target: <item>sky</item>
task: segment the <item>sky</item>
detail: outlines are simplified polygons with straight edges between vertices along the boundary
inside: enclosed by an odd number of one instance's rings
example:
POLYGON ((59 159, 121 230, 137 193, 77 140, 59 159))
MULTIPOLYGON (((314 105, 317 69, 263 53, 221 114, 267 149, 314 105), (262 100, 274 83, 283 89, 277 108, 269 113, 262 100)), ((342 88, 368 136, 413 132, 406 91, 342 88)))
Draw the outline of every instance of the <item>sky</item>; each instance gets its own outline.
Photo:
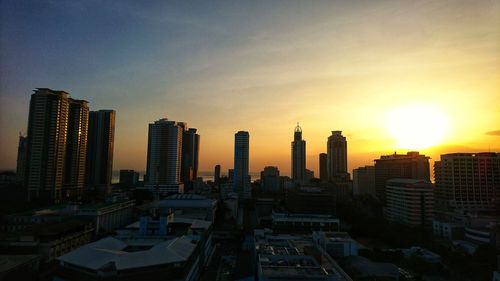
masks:
POLYGON ((341 130, 348 140, 349 169, 371 164, 381 155, 418 149, 438 161, 440 153, 459 152, 500 151, 500 1, 183 1, 117 1, 28 1, 0 0, 0 169, 15 169, 18 133, 26 133, 29 101, 33 88, 42 87, 68 91, 73 98, 89 100, 91 110, 112 109, 117 111, 114 159, 114 169, 146 170, 147 124, 164 117, 186 122, 201 134, 200 171, 211 171, 216 164, 221 164, 223 172, 233 165, 234 133, 246 129, 250 134, 250 171, 257 172, 267 165, 278 166, 284 176, 290 174, 291 145, 294 128, 299 121, 307 144, 307 167, 318 172, 318 154, 326 151, 326 141, 332 130, 341 130), (404 147, 402 139, 426 139, 427 135, 435 142, 422 147, 404 147), (396 129, 407 123, 405 130, 396 129))

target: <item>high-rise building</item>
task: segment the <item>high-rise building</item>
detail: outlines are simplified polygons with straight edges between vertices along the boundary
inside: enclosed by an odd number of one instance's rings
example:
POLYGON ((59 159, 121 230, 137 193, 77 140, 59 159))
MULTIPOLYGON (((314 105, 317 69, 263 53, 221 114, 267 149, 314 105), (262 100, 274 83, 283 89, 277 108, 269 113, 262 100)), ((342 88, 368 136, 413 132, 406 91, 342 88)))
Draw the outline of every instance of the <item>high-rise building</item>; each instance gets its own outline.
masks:
POLYGON ((321 181, 326 181, 328 180, 327 159, 327 154, 325 153, 320 153, 319 156, 319 176, 321 181))
POLYGON ((18 151, 17 156, 16 177, 16 181, 21 184, 25 184, 27 153, 27 137, 25 136, 20 135, 19 138, 18 151))
POLYGON ((113 110, 101 110, 97 111, 91 111, 89 115, 88 143, 86 167, 86 184, 105 192, 106 194, 110 192, 111 186, 113 163, 114 137, 116 112, 113 110))
POLYGON ((215 184, 219 184, 221 176, 221 166, 219 165, 215 165, 214 172, 214 180, 215 184))
POLYGON ((306 141, 302 139, 302 130, 298 123, 294 131, 294 139, 291 144, 292 156, 292 178, 294 182, 303 184, 305 180, 306 176, 306 141))
POLYGON ((183 186, 180 182, 182 151, 182 140, 183 128, 176 122, 164 118, 149 124, 147 163, 147 177, 148 181, 145 187, 154 193, 160 195, 164 195, 170 193, 183 193, 183 186))
POLYGON ((85 182, 85 169, 87 153, 87 138, 89 111, 88 102, 84 100, 77 100, 69 98, 69 108, 66 143, 66 152, 62 195, 66 200, 80 201, 82 198, 85 182))
POLYGON ((440 211, 451 212, 456 211, 475 214, 480 213, 493 213, 500 202, 500 153, 495 153, 485 152, 483 153, 454 153, 441 155, 440 161, 436 161, 434 166, 435 174, 435 180, 437 192, 437 202, 436 207, 439 207, 440 211))
POLYGON ((199 153, 200 139, 200 135, 196 133, 198 129, 190 128, 188 129, 186 123, 180 123, 183 124, 182 150, 181 171, 181 182, 187 184, 191 182, 197 178, 198 174, 198 165, 199 153))
POLYGON ((353 170, 353 195, 368 194, 374 197, 376 196, 375 181, 375 166, 367 166, 361 167, 353 170))
POLYGON ((387 206, 385 214, 389 221, 396 222, 412 226, 419 226, 432 227, 432 221, 434 213, 434 187, 429 181, 412 179, 399 179, 395 178, 387 181, 386 196, 387 202, 387 206))
POLYGON ((261 177, 260 175, 261 184, 261 188, 263 191, 270 192, 276 192, 280 191, 280 173, 278 167, 270 166, 266 166, 262 172, 261 170, 261 177))
POLYGON ((66 153, 67 131, 69 107, 69 93, 62 91, 56 91, 46 88, 37 88, 31 96, 28 124, 28 132, 26 172, 26 179, 25 181, 28 193, 28 200, 40 200, 50 203, 56 204, 61 202, 62 196, 61 192, 64 180, 63 176, 66 153))
POLYGON ((249 198, 251 194, 251 190, 249 172, 249 133, 245 131, 240 131, 235 134, 234 164, 233 188, 240 196, 240 198, 249 198))
POLYGON ((417 179, 422 180, 430 181, 429 162, 430 157, 417 153, 419 152, 409 152, 406 154, 398 154, 394 153, 393 155, 382 156, 378 159, 375 160, 375 185, 377 197, 385 204, 386 192, 386 184, 387 180, 395 178, 417 179))
POLYGON ((349 179, 349 175, 347 171, 347 143, 346 138, 342 135, 342 131, 332 131, 332 135, 328 137, 327 146, 327 167, 328 179, 331 181, 343 181, 349 179))

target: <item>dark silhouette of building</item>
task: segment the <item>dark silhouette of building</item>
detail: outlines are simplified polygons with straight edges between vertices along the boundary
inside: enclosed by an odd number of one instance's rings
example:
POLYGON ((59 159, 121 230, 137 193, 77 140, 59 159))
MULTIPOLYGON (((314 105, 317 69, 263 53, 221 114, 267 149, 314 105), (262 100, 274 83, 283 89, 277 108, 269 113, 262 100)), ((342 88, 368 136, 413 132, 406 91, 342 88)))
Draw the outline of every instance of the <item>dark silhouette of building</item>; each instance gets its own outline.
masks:
POLYGON ((386 199, 386 184, 387 180, 395 178, 412 179, 416 179, 430 181, 429 162, 430 157, 417 153, 419 152, 409 152, 406 154, 398 154, 394 153, 393 155, 382 156, 378 159, 375 160, 375 187, 377 196, 385 205, 386 199))
POLYGON ((214 172, 214 180, 215 184, 219 184, 221 176, 221 166, 219 165, 215 165, 214 172))
POLYGON ((139 178, 139 173, 133 170, 129 170, 124 169, 120 170, 120 176, 119 180, 120 186, 129 188, 134 187, 138 184, 139 178))
POLYGON ((239 194, 240 198, 248 198, 251 196, 251 192, 249 170, 249 133, 245 131, 240 131, 235 134, 234 162, 234 164, 233 190, 239 194))
POLYGON ((320 153, 319 156, 319 176, 321 181, 327 181, 328 179, 327 159, 327 154, 325 153, 320 153))
POLYGON ((64 175, 64 179, 62 195, 65 199, 76 201, 81 201, 85 182, 85 168, 87 152, 87 137, 89 112, 88 101, 69 99, 69 108, 66 143, 66 151, 64 175))
POLYGON ((261 174, 260 178, 261 182, 261 187, 262 191, 269 192, 279 192, 280 190, 280 184, 281 182, 280 177, 280 173, 278 167, 270 166, 266 166, 262 172, 261 170, 261 174))
POLYGON ((20 135, 19 138, 18 150, 17 157, 16 178, 16 182, 23 184, 25 180, 26 173, 27 149, 27 137, 25 136, 20 135))
POLYGON ((346 138, 342 135, 342 131, 332 131, 332 135, 328 137, 327 146, 327 165, 328 179, 331 181, 343 181, 349 179, 349 175, 347 171, 347 143, 346 138))
POLYGON ((297 183, 303 184, 305 182, 306 174, 306 141, 302 139, 302 131, 301 127, 297 124, 294 131, 294 139, 291 144, 292 156, 292 180, 297 183))
POLYGON ((28 200, 40 200, 49 203, 60 203, 62 198, 61 192, 64 180, 63 176, 66 153, 67 132, 69 105, 69 93, 62 91, 56 91, 46 88, 37 88, 31 96, 28 124, 26 173, 26 177, 25 181, 28 193, 28 200))
POLYGON ((181 181, 185 184, 189 184, 198 177, 198 170, 200 139, 200 135, 196 133, 198 129, 190 128, 188 129, 186 123, 178 123, 182 125, 183 129, 182 146, 181 177, 181 181))
POLYGON ((106 193, 110 192, 111 187, 113 160, 114 142, 115 122, 116 114, 114 110, 101 110, 97 111, 91 111, 89 115, 88 145, 86 167, 86 185, 96 188, 106 193))
POLYGON ((286 190, 286 197, 285 202, 288 211, 294 213, 304 213, 327 214, 335 214, 336 203, 335 190, 332 188, 306 187, 296 187, 286 190))

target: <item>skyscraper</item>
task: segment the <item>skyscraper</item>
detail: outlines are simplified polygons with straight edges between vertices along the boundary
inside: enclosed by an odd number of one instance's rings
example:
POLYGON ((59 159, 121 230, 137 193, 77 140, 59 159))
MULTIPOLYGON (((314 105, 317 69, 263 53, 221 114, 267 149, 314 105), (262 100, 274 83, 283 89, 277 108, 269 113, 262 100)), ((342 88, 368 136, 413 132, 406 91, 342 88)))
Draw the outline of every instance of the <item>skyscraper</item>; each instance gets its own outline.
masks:
POLYGON ((441 155, 440 161, 436 161, 434 166, 437 195, 437 202, 436 206, 440 212, 452 212, 456 210, 474 214, 481 213, 493 213, 500 202, 500 153, 493 153, 486 152, 482 153, 454 153, 441 155))
POLYGON ((342 135, 342 131, 332 131, 332 135, 328 137, 327 146, 327 167, 328 179, 332 181, 343 181, 349 179, 349 175, 347 171, 347 143, 346 138, 342 135))
POLYGON ((375 185, 377 197, 384 203, 386 198, 386 181, 393 178, 399 178, 414 179, 430 181, 429 162, 430 158, 424 155, 421 155, 417 152, 409 152, 405 155, 397 154, 382 156, 380 158, 375 160, 375 185))
POLYGON ((25 136, 20 135, 19 137, 18 152, 17 156, 16 177, 16 181, 21 184, 23 185, 25 184, 27 153, 27 137, 25 136))
POLYGON ((214 172, 214 180, 215 184, 219 184, 221 175, 221 166, 219 165, 215 165, 214 172))
POLYGON ((294 139, 291 144, 292 156, 292 180, 297 183, 304 183, 306 176, 306 141, 302 139, 302 130, 298 123, 294 131, 294 139))
POLYGON ((63 184, 63 174, 66 149, 69 103, 69 93, 62 91, 56 91, 46 88, 37 88, 31 96, 28 124, 28 131, 26 173, 26 185, 28 193, 28 200, 40 200, 50 203, 61 203, 61 192, 63 184))
POLYGON ((366 166, 364 167, 360 167, 353 170, 353 194, 356 195, 365 194, 369 194, 374 197, 376 196, 375 179, 375 166, 366 166))
POLYGON ((86 184, 95 188, 97 188, 106 193, 110 192, 112 176, 114 141, 115 124, 116 112, 113 110, 100 110, 98 111, 91 111, 89 115, 88 143, 86 167, 86 184))
POLYGON ((319 156, 319 176, 321 181, 327 181, 328 179, 327 158, 327 154, 325 153, 320 153, 319 156))
POLYGON ((249 133, 245 131, 240 131, 235 134, 234 164, 233 188, 240 196, 240 198, 249 198, 251 194, 250 186, 249 167, 249 133))
POLYGON ((186 123, 182 123, 183 125, 182 149, 181 172, 181 180, 185 185, 191 182, 198 177, 198 165, 199 153, 200 139, 200 135, 196 133, 198 129, 190 128, 188 129, 186 123))
POLYGON ((88 102, 84 100, 77 100, 69 98, 69 104, 68 119, 66 145, 66 152, 62 196, 66 199, 76 201, 82 200, 83 191, 85 182, 85 168, 87 152, 87 138, 89 111, 88 102))
POLYGON ((182 139, 183 129, 181 125, 174 121, 170 121, 166 118, 164 118, 149 124, 147 163, 147 177, 148 181, 145 187, 156 194, 163 195, 170 193, 176 193, 183 192, 183 186, 180 182, 182 151, 182 139))

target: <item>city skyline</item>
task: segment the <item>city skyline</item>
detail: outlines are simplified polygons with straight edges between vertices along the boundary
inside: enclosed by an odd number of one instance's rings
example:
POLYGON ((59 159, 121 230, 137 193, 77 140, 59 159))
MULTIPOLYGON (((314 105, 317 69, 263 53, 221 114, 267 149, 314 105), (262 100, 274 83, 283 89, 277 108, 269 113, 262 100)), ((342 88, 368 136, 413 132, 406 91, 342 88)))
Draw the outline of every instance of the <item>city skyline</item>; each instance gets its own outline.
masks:
POLYGON ((349 141, 348 170, 373 163, 377 156, 416 150, 438 161, 440 154, 451 152, 483 152, 500 150, 500 111, 491 105, 500 104, 499 83, 499 3, 485 1, 472 3, 440 1, 426 4, 382 2, 371 4, 333 2, 314 5, 273 3, 258 5, 240 3, 231 5, 203 4, 195 9, 188 4, 156 4, 149 8, 137 7, 131 2, 119 2, 100 6, 99 13, 94 14, 96 3, 19 3, 6 1, 1 3, 2 39, 1 44, 0 123, 2 130, 0 137, 0 169, 16 169, 18 131, 26 134, 30 93, 36 87, 46 87, 66 91, 88 101, 91 108, 113 108, 117 113, 113 169, 146 170, 147 123, 162 117, 188 121, 203 137, 199 159, 199 171, 210 171, 219 163, 224 171, 233 166, 233 134, 242 129, 252 134, 250 172, 259 172, 266 166, 278 166, 283 175, 289 175, 291 169, 289 143, 296 122, 300 122, 308 143, 306 159, 308 166, 318 176, 318 154, 326 151, 326 140, 331 130, 342 130, 349 141), (411 147, 392 131, 399 126, 390 121, 401 114, 401 108, 417 115, 422 114, 418 133, 445 131, 429 148, 411 147), (51 48, 30 48, 37 43, 50 44, 51 48), (100 47, 92 46, 94 41, 100 41, 100 47), (94 20, 94 25, 84 25, 89 20, 94 20), (279 9, 281 17, 273 17, 279 9), (56 29, 62 22, 65 27, 56 29))

